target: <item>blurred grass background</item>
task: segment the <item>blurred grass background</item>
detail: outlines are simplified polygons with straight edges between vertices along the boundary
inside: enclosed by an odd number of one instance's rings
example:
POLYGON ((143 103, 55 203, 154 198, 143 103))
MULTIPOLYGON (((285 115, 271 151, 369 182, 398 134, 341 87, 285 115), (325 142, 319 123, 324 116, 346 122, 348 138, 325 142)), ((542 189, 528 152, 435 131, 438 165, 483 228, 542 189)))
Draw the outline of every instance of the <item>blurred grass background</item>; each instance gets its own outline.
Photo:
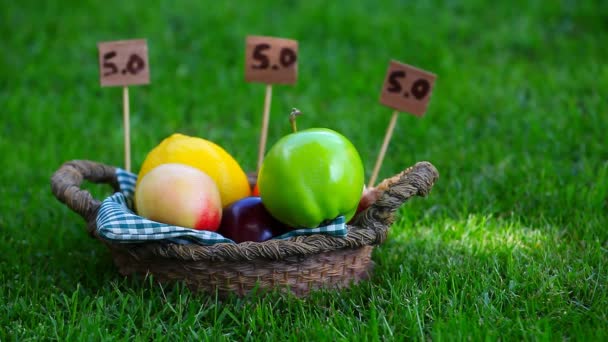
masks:
MULTIPOLYGON (((608 127, 606 93, 608 86, 608 4, 604 1, 524 1, 489 3, 481 1, 371 1, 205 2, 81 1, 40 2, 25 1, 0 4, 0 83, 2 183, 0 199, 0 340, 57 339, 286 339, 341 340, 364 339, 606 339, 607 304, 608 194, 608 127), (298 39, 300 46, 298 85, 274 87, 268 145, 290 131, 286 116, 293 106, 305 112, 297 127, 329 127, 344 133, 360 151, 369 177, 392 111, 377 103, 388 60, 397 59, 439 75, 427 114, 423 119, 401 115, 379 178, 387 177, 420 160, 430 160, 442 175, 429 199, 416 199, 404 207, 385 244, 375 250, 376 272, 370 281, 341 292, 320 292, 305 301, 277 294, 261 298, 219 300, 178 287, 168 291, 119 276, 102 244, 87 237, 82 219, 58 202, 50 193, 49 177, 65 160, 88 159, 119 166, 123 163, 121 88, 100 88, 96 45, 99 41, 148 38, 152 84, 131 88, 131 133, 134 171, 139 168, 147 152, 163 138, 177 131, 218 142, 248 170, 254 170, 265 86, 243 82, 244 40, 249 33, 298 39)), ((94 195, 104 197, 110 189, 91 185, 94 195)))

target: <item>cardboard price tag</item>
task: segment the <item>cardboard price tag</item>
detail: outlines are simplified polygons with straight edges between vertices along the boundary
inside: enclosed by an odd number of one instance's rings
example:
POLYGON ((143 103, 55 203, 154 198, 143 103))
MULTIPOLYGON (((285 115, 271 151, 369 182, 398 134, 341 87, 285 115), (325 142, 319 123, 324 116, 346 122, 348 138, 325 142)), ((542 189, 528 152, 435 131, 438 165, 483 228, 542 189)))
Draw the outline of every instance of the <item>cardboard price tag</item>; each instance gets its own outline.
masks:
POLYGON ((144 84, 150 84, 150 75, 148 59, 148 52, 147 41, 143 39, 128 40, 105 42, 98 43, 99 59, 100 81, 102 87, 109 86, 122 86, 144 84))
POLYGON ((434 74, 396 61, 391 61, 389 65, 388 69, 381 93, 380 99, 380 103, 399 111, 408 112, 421 117, 425 114, 433 88, 436 77, 434 74))
POLYGON ((246 41, 245 74, 246 81, 251 82, 257 82, 269 84, 292 84, 296 83, 297 77, 298 48, 298 42, 294 40, 280 38, 259 36, 247 36, 246 41))

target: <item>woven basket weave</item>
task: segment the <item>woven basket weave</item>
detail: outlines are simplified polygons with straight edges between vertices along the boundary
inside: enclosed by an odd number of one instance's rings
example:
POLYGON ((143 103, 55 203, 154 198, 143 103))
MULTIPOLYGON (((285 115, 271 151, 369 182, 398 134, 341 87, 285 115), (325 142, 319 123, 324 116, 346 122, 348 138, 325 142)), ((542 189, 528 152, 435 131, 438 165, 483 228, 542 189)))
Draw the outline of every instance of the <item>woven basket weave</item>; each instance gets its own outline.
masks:
POLYGON ((374 265, 371 259, 372 248, 385 240, 396 211, 405 201, 414 196, 426 196, 439 176, 434 166, 427 162, 420 162, 389 179, 384 180, 377 188, 381 193, 380 197, 366 210, 357 215, 348 227, 348 237, 334 237, 322 235, 300 236, 286 240, 270 240, 263 242, 246 242, 238 244, 223 243, 207 246, 192 244, 182 245, 157 242, 135 243, 114 243, 101 239, 96 233, 96 218, 101 202, 93 198, 89 192, 80 188, 83 180, 108 184, 118 191, 118 184, 114 167, 91 161, 75 160, 63 164, 52 177, 51 184, 54 196, 84 218, 87 223, 88 232, 107 246, 121 275, 139 274, 144 275, 152 274, 156 280, 163 282, 182 281, 194 291, 218 292, 221 296, 231 293, 245 295, 255 288, 262 289, 280 288, 289 290, 299 296, 305 296, 312 290, 320 288, 342 288, 366 278, 374 265))

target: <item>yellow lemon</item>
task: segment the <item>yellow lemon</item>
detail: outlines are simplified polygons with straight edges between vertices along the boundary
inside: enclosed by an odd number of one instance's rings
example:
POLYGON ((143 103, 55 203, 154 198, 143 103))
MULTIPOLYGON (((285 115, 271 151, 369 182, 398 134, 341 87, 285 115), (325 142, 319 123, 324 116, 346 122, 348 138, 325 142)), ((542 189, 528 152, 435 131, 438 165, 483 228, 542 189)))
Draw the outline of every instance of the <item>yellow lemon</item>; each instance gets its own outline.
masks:
POLYGON ((138 175, 137 184, 150 171, 161 164, 172 163, 182 163, 197 168, 211 177, 217 185, 219 190, 223 207, 245 197, 250 196, 250 188, 247 176, 235 159, 220 146, 207 140, 176 133, 165 139, 157 146, 148 153, 138 175))

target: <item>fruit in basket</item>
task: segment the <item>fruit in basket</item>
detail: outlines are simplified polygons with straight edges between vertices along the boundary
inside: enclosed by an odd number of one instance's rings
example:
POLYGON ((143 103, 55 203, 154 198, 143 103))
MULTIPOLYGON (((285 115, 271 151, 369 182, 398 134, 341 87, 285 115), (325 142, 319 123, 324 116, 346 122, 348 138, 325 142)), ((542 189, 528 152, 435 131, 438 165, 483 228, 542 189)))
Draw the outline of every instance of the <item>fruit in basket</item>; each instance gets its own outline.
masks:
POLYGON ((246 174, 234 158, 219 145, 204 139, 176 133, 165 139, 157 146, 149 152, 144 161, 138 175, 137 185, 146 174, 159 165, 169 163, 180 163, 194 167, 202 171, 212 178, 220 191, 222 208, 239 199, 249 196, 251 191, 246 174))
POLYGON ((247 241, 262 242, 274 237, 282 234, 288 231, 287 227, 270 215, 264 206, 260 197, 246 197, 224 208, 222 220, 218 233, 238 243, 247 241))
MULTIPOLYGON (((369 208, 373 204, 380 198, 384 190, 377 187, 373 187, 367 188, 369 187, 364 186, 360 201, 357 207, 356 211, 355 216, 369 208)), ((353 223, 354 217, 349 221, 347 221, 347 224, 353 223)))
POLYGON ((357 213, 361 212, 367 209, 368 208, 375 202, 379 199, 382 194, 382 190, 376 187, 372 187, 370 188, 364 187, 362 195, 359 203, 357 209, 357 213))
POLYGON ((259 192, 259 188, 258 184, 256 184, 253 189, 252 192, 252 196, 258 196, 259 198, 260 194, 259 192))
POLYGON ((298 132, 295 127, 295 117, 299 112, 294 111, 291 116, 294 132, 282 138, 271 147, 264 160, 258 176, 258 186, 263 203, 271 214, 283 223, 295 227, 315 227, 325 221, 344 215, 347 221, 355 214, 360 199, 364 181, 364 173, 362 161, 357 151, 350 141, 339 133, 329 129, 321 128, 309 129, 298 132))
POLYGON ((216 231, 221 223, 222 209, 219 189, 211 177, 198 169, 187 165, 175 163, 167 163, 148 171, 136 186, 135 193, 135 206, 139 215, 154 221, 189 228, 200 230, 216 231))

